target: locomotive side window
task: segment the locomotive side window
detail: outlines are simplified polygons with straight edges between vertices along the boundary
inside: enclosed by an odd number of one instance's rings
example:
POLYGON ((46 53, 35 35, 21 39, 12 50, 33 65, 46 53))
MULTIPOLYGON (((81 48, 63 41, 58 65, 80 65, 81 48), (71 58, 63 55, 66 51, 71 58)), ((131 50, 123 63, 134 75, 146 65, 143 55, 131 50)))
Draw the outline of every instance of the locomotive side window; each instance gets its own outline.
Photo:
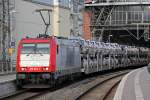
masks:
POLYGON ((59 54, 59 45, 57 45, 57 54, 59 54))

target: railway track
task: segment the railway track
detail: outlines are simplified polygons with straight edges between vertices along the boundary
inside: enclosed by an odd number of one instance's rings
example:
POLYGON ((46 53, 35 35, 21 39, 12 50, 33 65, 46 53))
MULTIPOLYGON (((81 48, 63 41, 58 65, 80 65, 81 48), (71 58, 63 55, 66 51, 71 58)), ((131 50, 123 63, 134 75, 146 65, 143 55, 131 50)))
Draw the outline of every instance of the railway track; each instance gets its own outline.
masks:
POLYGON ((117 83, 112 86, 112 89, 111 87, 105 95, 103 99, 104 100, 113 100, 115 94, 118 86, 120 82, 119 80, 117 83))
POLYGON ((46 94, 42 95, 37 98, 32 99, 34 100, 112 100, 113 96, 115 92, 115 90, 121 79, 124 75, 131 71, 132 70, 125 70, 127 71, 123 71, 111 73, 103 75, 95 76, 96 77, 91 77, 87 79, 80 81, 65 87, 46 94), (94 97, 91 97, 91 98, 88 96, 87 95, 90 91, 92 95, 93 94, 94 97), (97 94, 96 94, 91 91, 95 89, 97 89, 96 91, 97 94), (101 93, 99 94, 97 91, 99 91, 99 89, 101 93), (95 97, 98 96, 98 98, 95 97), (111 95, 111 99, 110 98, 111 95))
POLYGON ((61 87, 53 89, 41 89, 37 90, 33 89, 28 89, 22 90, 18 92, 14 93, 11 95, 0 98, 0 100, 44 100, 51 100, 49 99, 55 100, 112 100, 114 93, 115 90, 121 79, 126 73, 130 72, 130 70, 125 70, 127 71, 122 71, 110 73, 105 74, 96 76, 93 76, 83 80, 77 80, 77 82, 69 84, 64 85, 61 85, 61 87), (95 91, 97 92, 92 92, 95 91), (95 97, 92 97, 93 96, 95 97), (111 99, 110 98, 111 96, 111 99))
POLYGON ((50 91, 46 90, 44 90, 38 89, 40 90, 35 89, 37 90, 31 89, 25 89, 20 91, 19 91, 7 96, 3 97, 0 98, 0 100, 31 100, 36 97, 44 94, 50 91))
POLYGON ((91 87, 81 95, 80 96, 75 99, 77 100, 113 100, 113 97, 115 93, 115 89, 116 90, 118 85, 120 82, 122 78, 127 72, 126 72, 124 73, 123 73, 107 78, 97 84, 92 87, 91 87))

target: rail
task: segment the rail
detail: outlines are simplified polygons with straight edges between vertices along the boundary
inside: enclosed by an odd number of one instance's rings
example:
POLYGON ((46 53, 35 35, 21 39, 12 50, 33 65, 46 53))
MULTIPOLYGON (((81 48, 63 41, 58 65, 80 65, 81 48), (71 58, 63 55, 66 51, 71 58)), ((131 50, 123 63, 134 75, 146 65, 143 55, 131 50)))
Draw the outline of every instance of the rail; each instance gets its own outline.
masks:
POLYGON ((119 73, 115 75, 113 75, 110 77, 105 79, 97 84, 93 86, 88 89, 86 89, 88 90, 84 92, 75 99, 78 100, 83 100, 81 99, 86 100, 88 98, 93 98, 96 100, 98 100, 97 98, 99 98, 99 100, 105 100, 106 100, 106 99, 111 92, 114 87, 118 84, 124 75, 128 73, 129 72, 122 72, 124 73, 119 73), (94 97, 93 96, 94 93, 94 97))
POLYGON ((14 93, 6 95, 7 96, 0 97, 0 100, 33 100, 35 98, 47 93, 51 91, 48 89, 21 89, 23 90, 19 90, 14 93))

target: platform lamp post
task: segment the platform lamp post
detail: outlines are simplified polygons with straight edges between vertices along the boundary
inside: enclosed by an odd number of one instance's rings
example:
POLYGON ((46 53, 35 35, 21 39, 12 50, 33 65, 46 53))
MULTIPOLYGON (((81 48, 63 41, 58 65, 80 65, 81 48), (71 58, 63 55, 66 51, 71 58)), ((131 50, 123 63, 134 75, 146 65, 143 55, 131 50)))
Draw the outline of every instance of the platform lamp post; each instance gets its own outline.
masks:
POLYGON ((8 44, 9 42, 8 48, 9 46, 8 50, 9 60, 9 66, 10 70, 8 71, 13 72, 13 66, 14 68, 13 64, 14 62, 12 58, 12 54, 14 53, 15 44, 14 40, 12 43, 12 40, 13 36, 11 32, 12 30, 11 24, 13 24, 11 22, 13 14, 16 14, 17 13, 16 10, 12 9, 14 10, 9 11, 9 39, 8 44))

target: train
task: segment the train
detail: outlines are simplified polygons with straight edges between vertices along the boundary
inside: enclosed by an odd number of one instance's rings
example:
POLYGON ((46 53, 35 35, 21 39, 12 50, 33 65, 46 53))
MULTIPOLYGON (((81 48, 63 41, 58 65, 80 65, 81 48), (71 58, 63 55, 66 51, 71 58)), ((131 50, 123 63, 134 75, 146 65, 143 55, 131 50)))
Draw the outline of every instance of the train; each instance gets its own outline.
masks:
POLYGON ((29 88, 37 88, 40 86, 43 88, 47 88, 57 84, 58 83, 65 82, 65 80, 72 79, 75 77, 79 77, 82 75, 87 75, 98 72, 117 69, 120 68, 125 68, 131 66, 136 68, 138 66, 143 66, 148 64, 150 60, 150 49, 145 47, 138 47, 134 46, 120 45, 116 43, 107 43, 88 40, 87 40, 80 38, 67 38, 51 36, 42 37, 44 36, 39 36, 35 38, 25 38, 21 39, 18 45, 17 55, 16 72, 16 77, 17 85, 18 87, 29 88))

